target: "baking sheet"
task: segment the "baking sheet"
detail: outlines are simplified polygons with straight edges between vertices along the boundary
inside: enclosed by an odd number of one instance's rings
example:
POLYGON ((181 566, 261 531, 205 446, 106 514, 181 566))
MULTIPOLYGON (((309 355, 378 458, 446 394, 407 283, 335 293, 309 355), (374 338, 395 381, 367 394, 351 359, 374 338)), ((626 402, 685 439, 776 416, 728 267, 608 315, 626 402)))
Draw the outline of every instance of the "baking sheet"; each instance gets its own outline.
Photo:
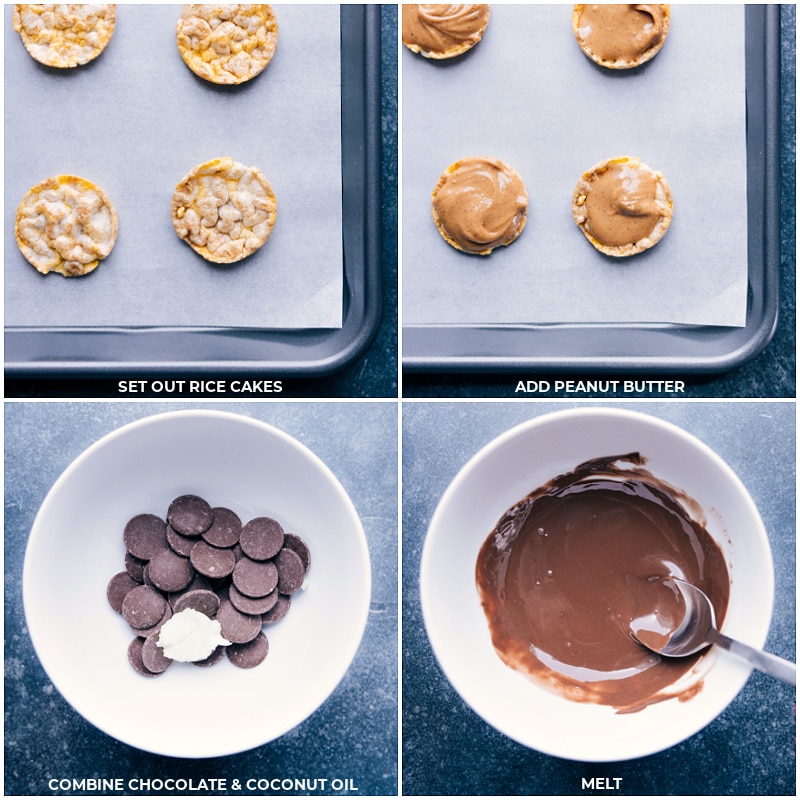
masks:
POLYGON ((196 77, 184 64, 175 46, 175 26, 182 5, 119 5, 115 33, 106 51, 92 64, 66 71, 43 68, 27 55, 11 25, 11 6, 5 8, 5 321, 7 327, 153 327, 190 326, 292 330, 341 328, 343 311, 340 38, 339 5, 275 5, 280 31, 276 57, 260 75, 239 87, 218 87, 196 77), (174 186, 197 163, 223 154, 263 170, 278 197, 278 219, 271 239, 251 257, 231 266, 212 265, 197 255, 175 235, 168 211, 174 186), (109 193, 119 215, 119 237, 112 253, 91 275, 78 279, 39 275, 20 255, 13 236, 15 209, 28 188, 49 175, 72 172, 95 181, 109 193))
POLYGON ((492 5, 492 18, 483 41, 464 57, 445 64, 431 62, 404 50, 402 54, 403 86, 403 322, 408 325, 447 325, 649 323, 738 327, 746 323, 748 277, 745 112, 744 12, 742 6, 672 6, 672 28, 661 54, 640 70, 612 73, 596 66, 579 51, 571 30, 571 5, 492 5), (581 174, 596 162, 615 155, 635 155, 667 176, 676 201, 672 227, 658 247, 632 259, 611 259, 596 252, 573 224, 570 207, 572 190, 581 174), (497 156, 513 164, 526 182, 531 202, 527 227, 518 241, 486 258, 463 255, 443 242, 430 219, 430 193, 441 171, 458 158, 472 154, 497 156))

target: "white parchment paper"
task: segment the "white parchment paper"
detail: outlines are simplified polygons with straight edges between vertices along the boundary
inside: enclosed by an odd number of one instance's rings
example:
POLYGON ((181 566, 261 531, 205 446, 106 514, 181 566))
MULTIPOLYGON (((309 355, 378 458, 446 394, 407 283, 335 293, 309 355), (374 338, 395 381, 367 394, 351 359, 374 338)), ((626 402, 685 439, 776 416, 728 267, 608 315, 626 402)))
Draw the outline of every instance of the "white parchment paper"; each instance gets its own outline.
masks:
POLYGON ((184 63, 176 47, 175 29, 182 5, 117 5, 117 27, 108 48, 94 63, 67 71, 42 68, 27 54, 11 24, 11 6, 5 6, 5 321, 7 326, 206 326, 284 329, 341 327, 343 278, 340 128, 340 34, 338 5, 275 4, 280 37, 274 59, 260 75, 238 87, 218 87, 195 76, 184 63), (196 164, 222 155, 263 170, 277 195, 278 218, 271 239, 257 253, 235 265, 221 266, 206 262, 177 237, 170 218, 170 201, 177 182, 196 164), (104 187, 118 211, 119 233, 113 253, 89 276, 66 279, 57 274, 40 275, 23 259, 14 239, 15 210, 27 190, 42 179, 60 173, 75 173, 104 187))
POLYGON ((402 48, 402 205, 403 317, 405 324, 646 323, 739 326, 745 325, 747 282, 744 13, 742 6, 672 4, 671 30, 660 54, 638 70, 609 71, 596 66, 579 50, 571 29, 571 5, 494 5, 485 39, 462 58, 435 64, 402 48), (581 174, 602 159, 624 155, 635 156, 666 175, 675 199, 672 227, 657 247, 629 259, 613 259, 596 252, 572 222, 571 195, 581 174), (452 162, 470 155, 494 156, 511 163, 525 180, 530 200, 528 224, 518 241, 484 258, 462 254, 443 242, 430 217, 430 195, 440 173, 452 162))

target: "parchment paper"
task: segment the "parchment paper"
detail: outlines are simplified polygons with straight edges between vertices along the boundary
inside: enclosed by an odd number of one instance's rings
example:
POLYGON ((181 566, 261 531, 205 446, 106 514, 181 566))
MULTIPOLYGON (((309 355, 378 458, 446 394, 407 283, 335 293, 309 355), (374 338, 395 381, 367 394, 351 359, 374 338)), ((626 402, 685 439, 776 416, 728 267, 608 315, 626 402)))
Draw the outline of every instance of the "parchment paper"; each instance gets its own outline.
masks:
POLYGON ((11 6, 5 6, 5 320, 7 326, 207 326, 283 329, 341 327, 343 270, 341 246, 340 59, 339 6, 275 4, 280 33, 275 57, 262 73, 239 87, 218 87, 195 76, 182 61, 175 42, 175 29, 182 5, 117 5, 117 27, 108 48, 95 62, 68 71, 41 67, 27 54, 11 24, 11 6), (205 261, 176 236, 170 217, 170 201, 176 185, 196 163, 224 155, 264 171, 278 197, 277 223, 270 239, 257 253, 235 265, 221 266, 205 261), (15 210, 27 190, 42 179, 60 173, 75 173, 104 187, 118 211, 119 235, 112 254, 89 276, 66 279, 57 274, 40 275, 23 259, 14 239, 15 210))
POLYGON ((406 324, 647 323, 736 326, 745 325, 747 282, 744 13, 742 6, 673 4, 669 36, 657 58, 637 70, 611 72, 595 65, 579 49, 571 29, 571 5, 494 5, 485 39, 462 58, 435 64, 402 48, 403 115, 402 202, 403 319, 406 324), (672 227, 657 247, 629 259, 612 259, 597 252, 572 222, 571 196, 580 175, 602 159, 624 155, 635 156, 666 175, 675 199, 672 227), (451 163, 470 154, 499 157, 515 167, 526 183, 530 202, 527 226, 518 241, 483 258, 460 253, 443 242, 430 217, 430 194, 441 172, 451 163))

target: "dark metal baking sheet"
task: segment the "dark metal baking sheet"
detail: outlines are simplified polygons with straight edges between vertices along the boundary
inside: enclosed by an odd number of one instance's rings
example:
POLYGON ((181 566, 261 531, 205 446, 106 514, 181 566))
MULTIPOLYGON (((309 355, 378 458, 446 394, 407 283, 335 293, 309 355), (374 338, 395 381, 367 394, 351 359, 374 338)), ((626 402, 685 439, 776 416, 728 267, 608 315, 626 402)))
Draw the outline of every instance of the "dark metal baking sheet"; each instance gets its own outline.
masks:
POLYGON ((739 328, 704 326, 594 324, 500 325, 407 325, 402 328, 403 368, 408 371, 501 372, 525 370, 601 372, 714 373, 727 371, 755 357, 769 342, 777 326, 779 291, 780 245, 779 227, 780 35, 779 5, 746 5, 745 15, 746 107, 748 234, 748 300, 746 326, 739 328))
POLYGON ((334 329, 279 331, 214 328, 71 328, 5 329, 5 370, 8 377, 52 377, 107 376, 111 374, 185 374, 232 372, 240 374, 321 375, 332 373, 356 358, 371 341, 381 316, 380 212, 380 8, 376 5, 342 5, 340 9, 341 27, 341 118, 344 288, 342 328, 334 329))

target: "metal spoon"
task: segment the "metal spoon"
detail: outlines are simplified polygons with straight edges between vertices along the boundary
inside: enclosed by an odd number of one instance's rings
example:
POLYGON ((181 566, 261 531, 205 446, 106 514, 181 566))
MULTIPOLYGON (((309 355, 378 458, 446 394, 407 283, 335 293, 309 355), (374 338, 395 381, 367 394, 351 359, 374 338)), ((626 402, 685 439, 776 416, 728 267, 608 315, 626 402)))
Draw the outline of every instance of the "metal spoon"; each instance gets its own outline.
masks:
POLYGON ((632 621, 632 631, 634 638, 646 647, 664 656, 677 657, 692 655, 709 645, 716 645, 744 659, 754 667, 774 677, 796 686, 796 664, 756 649, 730 638, 717 630, 714 609, 707 595, 697 587, 680 579, 670 577, 669 581, 680 591, 685 603, 684 617, 674 630, 666 630, 662 624, 653 624, 655 617, 649 617, 632 621))

